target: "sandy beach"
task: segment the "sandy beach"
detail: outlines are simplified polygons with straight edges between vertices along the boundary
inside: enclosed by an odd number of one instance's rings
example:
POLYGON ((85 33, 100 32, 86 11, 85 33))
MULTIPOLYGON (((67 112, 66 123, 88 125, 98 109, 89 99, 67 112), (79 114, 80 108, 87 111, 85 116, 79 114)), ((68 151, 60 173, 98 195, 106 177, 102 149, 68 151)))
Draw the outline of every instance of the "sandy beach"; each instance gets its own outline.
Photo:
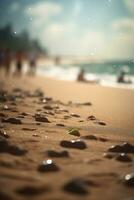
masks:
POLYGON ((42 77, 32 77, 24 76, 20 78, 13 77, 5 78, 0 74, 0 200, 7 200, 31 199, 42 200, 73 200, 78 199, 91 200, 102 200, 106 199, 113 200, 132 200, 134 196, 134 165, 134 108, 133 104, 134 100, 134 91, 127 89, 112 88, 95 85, 65 81, 61 81, 42 77))

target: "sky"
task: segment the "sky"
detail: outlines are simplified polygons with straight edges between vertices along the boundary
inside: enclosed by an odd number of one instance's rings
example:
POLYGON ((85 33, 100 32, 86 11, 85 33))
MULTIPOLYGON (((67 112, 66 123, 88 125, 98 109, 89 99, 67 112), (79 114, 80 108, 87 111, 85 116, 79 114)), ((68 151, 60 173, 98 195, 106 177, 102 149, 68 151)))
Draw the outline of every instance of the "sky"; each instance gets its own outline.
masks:
POLYGON ((32 38, 37 38, 43 46, 47 47, 51 55, 61 55, 86 56, 90 56, 96 59, 134 59, 134 0, 37 0, 0 0, 0 27, 2 27, 9 23, 13 24, 14 30, 14 34, 19 34, 21 31, 26 30, 29 32, 32 38))

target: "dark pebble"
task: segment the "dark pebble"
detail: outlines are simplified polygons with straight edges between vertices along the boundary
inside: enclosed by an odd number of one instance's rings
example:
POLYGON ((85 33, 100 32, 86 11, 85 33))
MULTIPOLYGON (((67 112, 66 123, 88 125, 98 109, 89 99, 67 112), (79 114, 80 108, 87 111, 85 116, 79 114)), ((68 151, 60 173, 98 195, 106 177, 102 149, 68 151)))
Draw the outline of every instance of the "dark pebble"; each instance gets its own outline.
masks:
POLYGON ((47 189, 49 188, 41 187, 29 186, 25 186, 21 188, 16 191, 17 193, 23 196, 31 196, 40 195, 49 190, 47 189))
POLYGON ((60 124, 56 124, 56 126, 65 127, 65 125, 63 124, 58 123, 60 124))
POLYGON ((61 169, 52 161, 54 160, 49 159, 48 160, 44 160, 42 164, 38 167, 38 171, 43 173, 46 172, 57 172, 61 169))
POLYGON ((118 155, 117 154, 116 159, 117 161, 126 162, 131 162, 132 161, 131 157, 124 153, 122 153, 118 155))
POLYGON ((14 124, 22 124, 21 120, 16 118, 8 118, 6 119, 2 119, 2 122, 14 124))
POLYGON ((63 142, 62 140, 60 144, 62 147, 69 148, 73 148, 82 150, 87 148, 87 147, 85 143, 86 142, 84 142, 80 140, 70 140, 72 141, 63 140, 63 142))
POLYGON ((97 138, 102 142, 104 142, 108 141, 108 139, 101 137, 97 138))
POLYGON ((101 121, 99 121, 94 123, 104 126, 106 125, 106 123, 101 121))
POLYGON ((7 131, 1 130, 0 131, 0 136, 7 138, 9 138, 9 135, 5 132, 7 131))
POLYGON ((10 200, 14 199, 10 196, 8 196, 10 195, 5 193, 5 192, 0 191, 0 200, 10 200))
POLYGON ((21 115, 26 116, 30 115, 28 114, 30 113, 22 112, 21 115))
POLYGON ((9 144, 8 153, 9 153, 16 156, 22 156, 26 154, 27 152, 28 151, 18 146, 10 145, 9 144))
POLYGON ((1 138, 0 136, 0 153, 7 153, 18 156, 25 155, 27 152, 27 150, 23 149, 20 147, 12 145, 11 146, 5 138, 1 138))
POLYGON ((63 190, 70 193, 77 195, 88 195, 89 191, 88 193, 88 186, 87 182, 79 178, 75 178, 77 179, 74 179, 70 181, 63 186, 63 190))
POLYGON ((87 117, 87 120, 96 120, 96 117, 92 115, 91 115, 87 117))
POLYGON ((35 115, 35 120, 39 122, 41 122, 50 123, 50 122, 45 116, 41 115, 37 115, 39 114, 35 115))
POLYGON ((130 174, 125 175, 125 176, 123 180, 124 184, 127 186, 129 186, 134 187, 134 173, 130 174))
POLYGON ((88 140, 97 140, 97 137, 94 135, 85 135, 87 136, 83 136, 82 138, 88 140))
POLYGON ((49 110, 53 110, 53 108, 51 106, 47 105, 43 107, 44 109, 49 110))
POLYGON ((80 115, 72 113, 70 116, 78 118, 80 118, 80 115))
POLYGON ((124 143, 120 145, 111 146, 108 150, 110 152, 114 152, 127 153, 134 153, 134 145, 132 145, 128 143, 124 143))
POLYGON ((55 157, 59 158, 64 157, 69 157, 69 155, 68 151, 63 151, 59 152, 52 150, 48 150, 47 153, 48 156, 51 157, 55 157))

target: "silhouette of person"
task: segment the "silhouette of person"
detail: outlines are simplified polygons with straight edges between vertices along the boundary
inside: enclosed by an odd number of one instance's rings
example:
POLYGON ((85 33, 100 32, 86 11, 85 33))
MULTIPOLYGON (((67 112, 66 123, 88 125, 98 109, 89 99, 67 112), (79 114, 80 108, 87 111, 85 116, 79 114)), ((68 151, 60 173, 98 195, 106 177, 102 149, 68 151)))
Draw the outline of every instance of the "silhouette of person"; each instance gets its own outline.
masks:
POLYGON ((36 71, 36 65, 37 55, 35 53, 31 53, 29 56, 29 69, 30 67, 28 74, 31 75, 35 75, 36 71))
POLYGON ((120 83, 132 83, 132 81, 130 80, 125 80, 125 78, 126 72, 123 70, 122 70, 117 78, 117 82, 120 83))
POLYGON ((21 50, 17 52, 16 55, 16 73, 15 74, 20 76, 22 73, 22 68, 23 56, 23 52, 21 50))
POLYGON ((9 48, 8 47, 5 51, 4 62, 5 67, 5 71, 6 75, 9 75, 11 67, 11 52, 9 48))
POLYGON ((84 82, 86 81, 84 77, 84 71, 85 70, 81 69, 78 75, 77 80, 78 81, 83 81, 81 82, 85 81, 84 82))

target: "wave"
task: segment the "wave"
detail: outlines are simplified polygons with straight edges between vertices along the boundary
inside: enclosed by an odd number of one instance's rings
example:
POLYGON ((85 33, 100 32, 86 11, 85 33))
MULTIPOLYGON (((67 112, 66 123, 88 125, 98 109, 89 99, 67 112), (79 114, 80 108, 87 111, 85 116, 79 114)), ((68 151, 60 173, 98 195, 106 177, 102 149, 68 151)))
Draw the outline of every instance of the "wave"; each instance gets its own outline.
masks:
MULTIPOLYGON (((42 75, 48 77, 54 78, 60 80, 75 81, 77 80, 77 76, 79 72, 80 68, 79 66, 70 66, 72 65, 66 66, 61 66, 49 65, 51 66, 38 67, 37 72, 38 75, 42 75)), ((85 78, 88 80, 100 80, 100 85, 113 87, 130 89, 134 89, 134 76, 130 75, 125 77, 127 78, 125 79, 130 79, 132 82, 132 84, 117 83, 117 77, 115 74, 101 73, 92 73, 86 72, 85 74, 85 78)))

